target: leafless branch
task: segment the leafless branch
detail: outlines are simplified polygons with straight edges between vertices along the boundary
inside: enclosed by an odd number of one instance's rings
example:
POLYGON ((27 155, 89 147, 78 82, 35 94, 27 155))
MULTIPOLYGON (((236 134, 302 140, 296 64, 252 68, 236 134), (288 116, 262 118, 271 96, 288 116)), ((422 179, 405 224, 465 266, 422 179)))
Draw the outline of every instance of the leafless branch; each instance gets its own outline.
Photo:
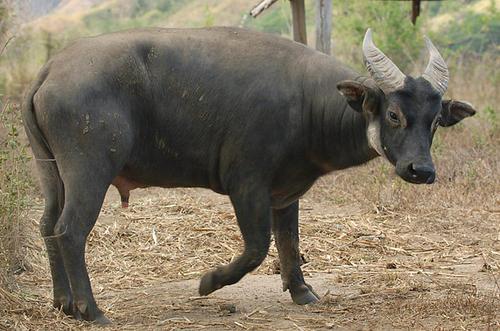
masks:
POLYGON ((0 51, 0 56, 1 56, 8 45, 13 38, 14 40, 14 36, 11 36, 5 43, 0 51))
POLYGON ((256 17, 263 11, 268 8, 278 0, 263 0, 258 4, 250 11, 250 15, 255 18, 256 17))

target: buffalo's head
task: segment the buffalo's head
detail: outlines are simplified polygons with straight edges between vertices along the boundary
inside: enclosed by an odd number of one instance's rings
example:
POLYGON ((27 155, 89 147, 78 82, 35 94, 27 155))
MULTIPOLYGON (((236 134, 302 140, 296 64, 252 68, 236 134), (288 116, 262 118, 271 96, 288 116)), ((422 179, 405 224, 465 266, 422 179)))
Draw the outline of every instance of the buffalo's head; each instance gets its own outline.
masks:
POLYGON ((370 28, 367 30, 363 44, 363 51, 365 63, 371 79, 353 81, 349 80, 340 82, 337 87, 352 108, 365 114, 368 123, 367 136, 371 147, 395 165, 397 174, 406 181, 413 183, 433 183, 435 179, 435 171, 430 151, 434 134, 438 126, 452 126, 465 118, 475 114, 475 110, 469 104, 459 101, 441 99, 448 86, 449 76, 447 66, 438 51, 429 39, 425 38, 426 45, 430 55, 429 63, 422 76, 415 78, 403 74, 393 62, 373 44, 370 28))

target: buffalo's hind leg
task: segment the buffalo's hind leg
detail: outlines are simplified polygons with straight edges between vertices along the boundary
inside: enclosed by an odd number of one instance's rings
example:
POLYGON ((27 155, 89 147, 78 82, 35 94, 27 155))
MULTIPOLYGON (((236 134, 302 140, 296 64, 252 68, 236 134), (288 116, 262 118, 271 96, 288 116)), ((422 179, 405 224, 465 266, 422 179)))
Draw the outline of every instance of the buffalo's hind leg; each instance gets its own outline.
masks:
POLYGON ((73 299, 72 312, 75 318, 95 321, 100 324, 106 324, 110 322, 97 306, 93 295, 85 261, 85 252, 86 240, 97 219, 107 190, 113 177, 111 170, 105 171, 106 167, 101 164, 99 167, 84 166, 80 163, 81 169, 90 169, 94 171, 69 172, 66 176, 62 173, 65 189, 65 204, 60 217, 54 229, 54 234, 57 240, 71 288, 73 299))
POLYGON ((271 219, 271 212, 269 196, 265 190, 255 189, 243 189, 239 192, 230 194, 230 198, 232 202, 245 245, 243 254, 227 265, 221 266, 212 271, 205 274, 201 280, 199 290, 200 295, 206 295, 224 286, 236 283, 246 274, 259 266, 267 255, 270 243, 271 219))
POLYGON ((40 231, 45 243, 49 261, 53 284, 53 304, 55 308, 61 309, 67 314, 72 314, 72 308, 73 304, 71 291, 57 240, 54 234, 54 228, 63 208, 64 200, 64 188, 55 163, 51 161, 38 161, 37 165, 45 200, 45 207, 43 215, 40 221, 40 231))
POLYGON ((273 230, 280 260, 280 270, 284 291, 289 290, 294 302, 301 305, 313 303, 319 301, 319 296, 315 293, 310 285, 306 284, 300 266, 300 261, 298 227, 298 216, 299 202, 298 201, 283 209, 273 209, 273 230))

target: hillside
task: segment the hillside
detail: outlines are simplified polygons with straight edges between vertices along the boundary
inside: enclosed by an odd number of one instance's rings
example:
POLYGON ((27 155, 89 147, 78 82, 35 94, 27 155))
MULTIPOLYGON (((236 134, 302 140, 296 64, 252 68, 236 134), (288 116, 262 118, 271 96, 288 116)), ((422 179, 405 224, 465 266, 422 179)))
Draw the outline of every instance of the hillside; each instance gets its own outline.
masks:
MULTIPOLYGON (((112 26, 118 27, 122 25, 142 26, 151 25, 169 27, 210 25, 214 24, 221 25, 239 25, 242 18, 249 10, 251 5, 247 0, 202 0, 186 1, 178 0, 150 1, 126 0, 117 1, 113 0, 67 0, 62 2, 48 14, 28 23, 30 27, 55 33, 63 31, 68 28, 81 27, 86 27, 93 31, 92 23, 104 19, 112 26)), ((97 23, 101 26, 102 22, 97 23)))

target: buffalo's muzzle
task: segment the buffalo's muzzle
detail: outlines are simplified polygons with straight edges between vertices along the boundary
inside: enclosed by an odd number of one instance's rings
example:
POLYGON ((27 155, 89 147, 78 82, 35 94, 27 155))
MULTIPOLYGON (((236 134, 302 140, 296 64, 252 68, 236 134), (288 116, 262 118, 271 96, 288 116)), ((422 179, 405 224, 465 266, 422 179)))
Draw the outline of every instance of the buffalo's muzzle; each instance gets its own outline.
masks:
POLYGON ((435 180, 435 170, 432 164, 409 163, 405 165, 399 164, 396 167, 396 171, 398 175, 406 181, 416 184, 432 184, 435 180))

